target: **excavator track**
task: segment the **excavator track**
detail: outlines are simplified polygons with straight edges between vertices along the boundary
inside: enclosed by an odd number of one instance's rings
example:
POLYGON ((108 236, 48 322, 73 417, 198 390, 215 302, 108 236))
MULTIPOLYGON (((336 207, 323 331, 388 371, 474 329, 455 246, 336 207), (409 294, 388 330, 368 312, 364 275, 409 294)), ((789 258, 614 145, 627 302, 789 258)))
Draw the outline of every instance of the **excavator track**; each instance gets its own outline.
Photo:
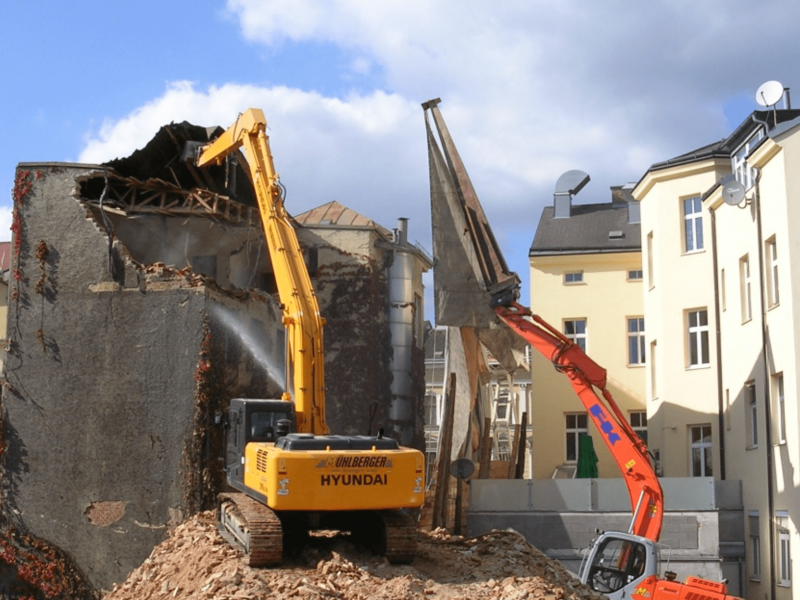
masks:
POLYGON ((244 494, 238 493, 226 493, 219 496, 219 527, 224 537, 238 546, 246 553, 249 567, 266 567, 279 565, 282 561, 283 549, 283 533, 280 519, 270 508, 244 494))
POLYGON ((391 564, 408 564, 412 562, 416 554, 417 540, 417 528, 414 519, 409 515, 399 510, 385 510, 378 514, 384 526, 385 538, 385 547, 382 552, 391 564))

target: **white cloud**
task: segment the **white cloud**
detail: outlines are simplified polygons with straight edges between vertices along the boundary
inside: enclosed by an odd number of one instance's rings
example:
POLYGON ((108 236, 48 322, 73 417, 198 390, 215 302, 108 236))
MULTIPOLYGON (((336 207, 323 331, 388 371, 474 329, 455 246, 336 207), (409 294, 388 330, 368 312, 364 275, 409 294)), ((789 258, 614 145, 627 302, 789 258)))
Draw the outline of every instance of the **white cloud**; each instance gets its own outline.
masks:
POLYGON ((105 123, 97 135, 89 140, 78 161, 87 163, 102 162, 130 154, 147 143, 164 123, 184 120, 203 126, 232 124, 238 113, 250 107, 263 108, 268 120, 268 131, 276 168, 288 190, 287 209, 295 214, 332 200, 337 200, 390 227, 400 215, 412 217, 427 229, 426 209, 427 159, 421 108, 415 103, 379 90, 365 96, 351 95, 344 99, 327 98, 315 93, 282 87, 268 88, 231 84, 200 91, 188 81, 170 84, 163 95, 118 121, 105 123), (407 174, 413 168, 413 178, 407 174))
MULTIPOLYGON (((304 89, 229 84, 202 90, 186 82, 171 83, 165 93, 121 120, 107 123, 88 142, 81 160, 103 160, 126 154, 147 142, 161 124, 174 120, 226 125, 245 107, 263 107, 270 123, 276 165, 289 189, 288 209, 296 213, 335 198, 390 227, 398 216, 411 216, 411 236, 428 241, 427 162, 421 102, 440 95, 442 111, 495 230, 532 236, 542 207, 551 201, 554 183, 563 172, 576 167, 590 173, 593 182, 577 197, 579 202, 610 200, 608 186, 637 180, 651 164, 723 138, 737 123, 728 123, 723 107, 733 98, 744 95, 751 98, 760 82, 775 78, 800 85, 800 47, 794 40, 800 7, 772 0, 757 3, 741 0, 634 2, 622 0, 594 3, 571 0, 547 3, 513 0, 499 4, 473 0, 346 0, 281 2, 258 0, 228 0, 228 9, 238 20, 245 39, 279 53, 283 44, 333 44, 351 57, 341 78, 358 89, 359 74, 383 76, 380 89, 326 97, 316 93, 313 81, 304 89)), ((514 268, 525 270, 524 256, 514 268)))
POLYGON ((5 241, 10 241, 12 236, 11 230, 12 218, 12 207, 0 206, 0 242, 5 241))

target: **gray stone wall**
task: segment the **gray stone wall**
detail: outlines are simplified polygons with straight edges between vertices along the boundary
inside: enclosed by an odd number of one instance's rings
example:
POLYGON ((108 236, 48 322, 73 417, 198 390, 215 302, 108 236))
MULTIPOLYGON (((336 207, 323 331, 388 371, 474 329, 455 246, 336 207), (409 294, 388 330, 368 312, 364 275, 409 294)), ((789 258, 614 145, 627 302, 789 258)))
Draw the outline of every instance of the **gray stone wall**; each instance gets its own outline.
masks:
POLYGON ((31 191, 19 202, 14 234, 18 244, 9 294, 8 345, 3 374, 4 516, 18 528, 68 553, 94 588, 108 588, 140 564, 173 526, 190 512, 210 507, 221 484, 221 427, 215 422, 232 396, 276 396, 281 392, 241 332, 245 327, 271 361, 282 366, 282 328, 273 300, 259 293, 230 293, 215 289, 200 278, 157 269, 148 271, 130 261, 125 248, 117 241, 110 252, 106 233, 74 196, 78 179, 92 173, 92 168, 45 166, 30 170, 31 191))

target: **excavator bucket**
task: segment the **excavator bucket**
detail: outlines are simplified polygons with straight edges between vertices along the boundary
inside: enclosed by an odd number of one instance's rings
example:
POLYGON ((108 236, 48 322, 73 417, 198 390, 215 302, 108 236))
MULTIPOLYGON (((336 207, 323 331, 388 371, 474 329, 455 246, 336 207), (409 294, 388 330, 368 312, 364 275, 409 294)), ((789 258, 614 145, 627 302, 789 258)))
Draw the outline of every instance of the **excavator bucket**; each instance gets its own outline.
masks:
POLYGON ((434 260, 434 284, 435 318, 438 325, 475 328, 479 338, 497 360, 513 373, 524 349, 524 342, 506 327, 500 325, 491 304, 492 296, 505 290, 515 294, 521 282, 517 274, 510 271, 495 238, 468 174, 439 110, 439 98, 423 102, 428 146, 434 260))

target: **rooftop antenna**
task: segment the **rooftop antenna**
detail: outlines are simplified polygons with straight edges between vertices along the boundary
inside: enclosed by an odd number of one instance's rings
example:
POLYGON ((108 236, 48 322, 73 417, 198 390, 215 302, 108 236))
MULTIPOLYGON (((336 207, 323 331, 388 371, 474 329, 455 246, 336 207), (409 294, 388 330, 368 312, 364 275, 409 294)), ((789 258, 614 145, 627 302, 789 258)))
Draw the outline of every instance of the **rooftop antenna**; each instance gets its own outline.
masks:
POLYGON ((746 191, 744 185, 736 179, 735 174, 728 174, 721 179, 720 183, 723 201, 727 204, 733 206, 738 206, 743 209, 746 205, 741 207, 743 201, 747 202, 745 195, 746 191))
POLYGON ((777 124, 776 105, 784 95, 785 89, 782 83, 776 80, 770 80, 761 85, 756 92, 756 102, 760 105, 767 108, 773 107, 774 126, 777 124))

